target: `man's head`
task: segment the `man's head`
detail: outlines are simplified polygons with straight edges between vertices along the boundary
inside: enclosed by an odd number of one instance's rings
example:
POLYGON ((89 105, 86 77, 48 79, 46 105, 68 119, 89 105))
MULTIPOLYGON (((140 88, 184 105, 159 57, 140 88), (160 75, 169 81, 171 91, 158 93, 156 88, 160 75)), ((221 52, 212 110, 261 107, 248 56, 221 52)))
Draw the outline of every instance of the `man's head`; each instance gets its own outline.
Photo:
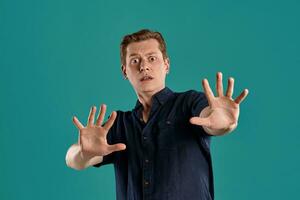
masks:
POLYGON ((123 40, 120 45, 122 70, 124 76, 129 79, 136 92, 157 92, 165 87, 165 79, 166 75, 169 71, 169 59, 167 55, 166 46, 165 42, 162 36, 159 32, 155 32, 148 30, 144 29, 132 34, 124 36, 123 40))
POLYGON ((139 31, 131 34, 129 34, 124 36, 120 46, 121 65, 125 65, 126 63, 127 47, 130 43, 143 41, 145 40, 152 39, 156 39, 159 44, 159 48, 162 54, 164 59, 167 59, 168 57, 167 53, 166 44, 163 37, 161 33, 148 30, 149 29, 143 29, 139 31))

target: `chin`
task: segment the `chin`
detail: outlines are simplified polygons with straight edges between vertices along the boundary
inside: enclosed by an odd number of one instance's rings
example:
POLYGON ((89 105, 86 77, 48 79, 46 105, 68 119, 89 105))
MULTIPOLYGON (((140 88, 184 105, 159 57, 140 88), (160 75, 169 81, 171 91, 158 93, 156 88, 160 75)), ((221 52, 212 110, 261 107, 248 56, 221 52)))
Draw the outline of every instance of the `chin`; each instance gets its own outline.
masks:
POLYGON ((144 85, 142 86, 138 89, 142 92, 157 92, 162 89, 163 89, 162 86, 152 85, 144 85))
POLYGON ((155 87, 148 86, 146 87, 140 87, 140 91, 145 92, 150 92, 155 91, 155 87))

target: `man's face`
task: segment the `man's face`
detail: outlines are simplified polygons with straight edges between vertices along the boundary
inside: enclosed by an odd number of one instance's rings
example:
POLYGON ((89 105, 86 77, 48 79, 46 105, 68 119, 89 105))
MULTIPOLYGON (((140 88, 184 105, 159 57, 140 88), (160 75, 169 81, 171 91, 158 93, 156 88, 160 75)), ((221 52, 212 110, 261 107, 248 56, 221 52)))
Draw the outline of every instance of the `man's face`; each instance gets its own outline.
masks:
POLYGON ((159 42, 155 39, 150 39, 143 41, 130 43, 127 47, 126 60, 126 65, 122 67, 123 74, 127 76, 130 82, 134 88, 136 92, 143 93, 151 93, 153 94, 159 91, 165 87, 165 77, 169 70, 169 59, 163 59, 163 55, 159 48, 159 42))

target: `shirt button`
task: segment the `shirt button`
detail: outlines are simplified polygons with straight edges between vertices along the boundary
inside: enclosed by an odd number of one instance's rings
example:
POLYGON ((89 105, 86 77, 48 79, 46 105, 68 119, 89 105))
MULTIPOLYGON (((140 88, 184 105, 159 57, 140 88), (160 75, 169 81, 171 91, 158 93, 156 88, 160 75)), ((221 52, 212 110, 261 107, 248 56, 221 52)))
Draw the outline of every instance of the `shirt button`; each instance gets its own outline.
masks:
POLYGON ((148 138, 145 136, 143 136, 143 139, 146 140, 148 138))
POLYGON ((145 163, 149 163, 149 160, 147 159, 145 159, 145 163))
POLYGON ((170 120, 166 121, 166 124, 170 125, 172 123, 169 121, 170 120))
POLYGON ((148 181, 144 181, 144 185, 148 186, 149 184, 149 182, 148 181))

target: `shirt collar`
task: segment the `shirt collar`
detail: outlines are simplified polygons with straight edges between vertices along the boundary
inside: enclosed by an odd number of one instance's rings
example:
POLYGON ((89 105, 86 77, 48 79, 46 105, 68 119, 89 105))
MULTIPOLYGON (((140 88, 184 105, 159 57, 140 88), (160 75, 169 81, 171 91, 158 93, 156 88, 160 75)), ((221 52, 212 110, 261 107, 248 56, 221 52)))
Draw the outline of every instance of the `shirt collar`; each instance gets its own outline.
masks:
MULTIPOLYGON (((165 87, 165 88, 161 90, 152 96, 153 101, 152 102, 154 105, 155 101, 156 101, 162 105, 171 97, 174 95, 174 92, 170 89, 167 87, 165 87)), ((139 101, 138 99, 135 106, 135 110, 140 109, 138 108, 142 107, 142 105, 139 101)))

